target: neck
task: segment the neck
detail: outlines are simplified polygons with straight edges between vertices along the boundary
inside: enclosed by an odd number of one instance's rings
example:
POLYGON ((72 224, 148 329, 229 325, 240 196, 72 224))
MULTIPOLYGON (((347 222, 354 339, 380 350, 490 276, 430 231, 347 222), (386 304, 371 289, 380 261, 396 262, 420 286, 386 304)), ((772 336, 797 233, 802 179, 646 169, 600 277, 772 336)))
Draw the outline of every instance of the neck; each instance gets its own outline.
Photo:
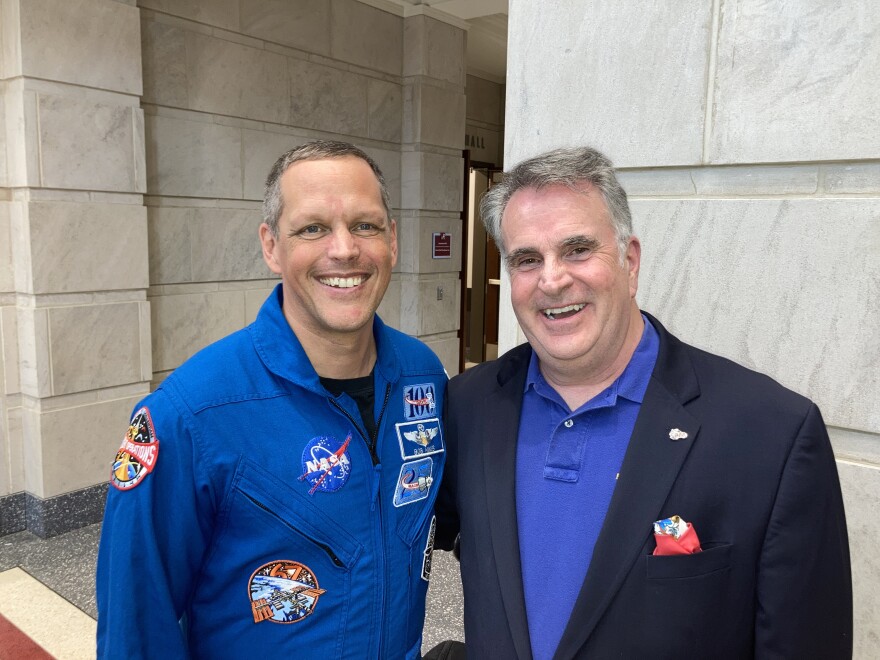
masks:
POLYGON ((644 328, 644 321, 637 306, 633 303, 625 330, 621 333, 622 339, 618 345, 593 347, 601 353, 595 357, 589 356, 585 362, 564 362, 554 363, 541 360, 540 365, 541 373, 545 379, 560 395, 572 411, 576 409, 606 389, 623 373, 630 361, 641 339, 644 328), (613 359, 607 360, 606 355, 614 355, 613 359))
POLYGON ((370 375, 377 358, 377 350, 372 328, 372 323, 368 323, 364 328, 352 333, 321 333, 308 328, 297 327, 291 324, 293 330, 317 374, 322 377, 337 379, 349 379, 370 375))

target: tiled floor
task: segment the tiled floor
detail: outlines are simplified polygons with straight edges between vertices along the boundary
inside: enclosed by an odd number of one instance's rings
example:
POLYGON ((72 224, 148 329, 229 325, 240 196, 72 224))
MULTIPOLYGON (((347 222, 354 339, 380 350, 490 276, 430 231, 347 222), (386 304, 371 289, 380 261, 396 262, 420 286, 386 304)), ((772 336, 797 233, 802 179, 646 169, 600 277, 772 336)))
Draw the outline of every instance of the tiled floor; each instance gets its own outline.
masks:
MULTIPOLYGON (((33 646, 28 650, 25 635, 50 655, 60 660, 77 660, 95 657, 94 643, 96 609, 94 591, 94 573, 100 525, 94 525, 42 541, 26 531, 0 538, 0 660, 41 660, 48 657, 33 646), (13 648, 12 642, 21 643, 13 648)), ((429 591, 423 649, 427 650, 445 639, 463 639, 461 587, 457 563, 450 553, 436 552, 434 558, 432 577, 429 591)))

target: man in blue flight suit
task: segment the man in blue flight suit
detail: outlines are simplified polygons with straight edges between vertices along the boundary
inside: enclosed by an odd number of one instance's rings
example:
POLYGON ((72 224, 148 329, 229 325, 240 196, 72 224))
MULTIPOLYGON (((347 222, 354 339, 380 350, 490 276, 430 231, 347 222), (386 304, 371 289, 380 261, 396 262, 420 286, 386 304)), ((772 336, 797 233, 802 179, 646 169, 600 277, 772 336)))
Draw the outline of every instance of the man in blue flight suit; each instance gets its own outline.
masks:
POLYGON ((345 142, 317 141, 292 150, 279 159, 268 176, 260 236, 265 262, 282 279, 251 325, 204 349, 176 370, 136 408, 113 465, 98 560, 98 658, 230 658, 276 656, 290 652, 300 657, 353 658, 419 658, 434 529, 433 506, 446 455, 440 419, 447 379, 439 359, 423 344, 384 325, 375 312, 387 288, 397 256, 396 230, 382 173, 366 153, 345 142))

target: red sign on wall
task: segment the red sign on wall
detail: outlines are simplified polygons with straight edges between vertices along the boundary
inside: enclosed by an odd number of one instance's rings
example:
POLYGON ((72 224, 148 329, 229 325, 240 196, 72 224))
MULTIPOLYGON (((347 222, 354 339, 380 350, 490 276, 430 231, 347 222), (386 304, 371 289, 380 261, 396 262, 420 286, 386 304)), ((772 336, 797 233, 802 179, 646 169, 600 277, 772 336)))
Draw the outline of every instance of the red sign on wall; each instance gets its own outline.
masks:
POLYGON ((451 258, 451 234, 440 232, 434 232, 432 235, 433 240, 432 245, 432 259, 442 259, 451 258))

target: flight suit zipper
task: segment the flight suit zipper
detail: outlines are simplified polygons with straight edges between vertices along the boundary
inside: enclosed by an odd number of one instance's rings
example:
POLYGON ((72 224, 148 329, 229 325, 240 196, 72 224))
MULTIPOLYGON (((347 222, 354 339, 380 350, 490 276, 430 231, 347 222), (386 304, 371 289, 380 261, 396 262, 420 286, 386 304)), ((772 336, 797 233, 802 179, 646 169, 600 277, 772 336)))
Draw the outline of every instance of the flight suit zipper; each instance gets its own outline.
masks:
POLYGON ((355 420, 352 415, 333 398, 328 398, 331 404, 341 412, 354 426, 365 441, 373 463, 373 475, 374 483, 371 492, 373 499, 371 503, 371 511, 378 502, 379 538, 377 549, 381 558, 380 564, 382 568, 378 586, 379 598, 380 632, 377 657, 382 659, 382 643, 385 636, 385 628, 387 624, 385 612, 385 585, 387 573, 387 562, 384 541, 384 528, 379 483, 381 479, 381 466, 377 451, 377 443, 382 423, 390 397, 392 387, 391 383, 387 383, 383 402, 376 425, 373 437, 369 438, 367 434, 355 420))

